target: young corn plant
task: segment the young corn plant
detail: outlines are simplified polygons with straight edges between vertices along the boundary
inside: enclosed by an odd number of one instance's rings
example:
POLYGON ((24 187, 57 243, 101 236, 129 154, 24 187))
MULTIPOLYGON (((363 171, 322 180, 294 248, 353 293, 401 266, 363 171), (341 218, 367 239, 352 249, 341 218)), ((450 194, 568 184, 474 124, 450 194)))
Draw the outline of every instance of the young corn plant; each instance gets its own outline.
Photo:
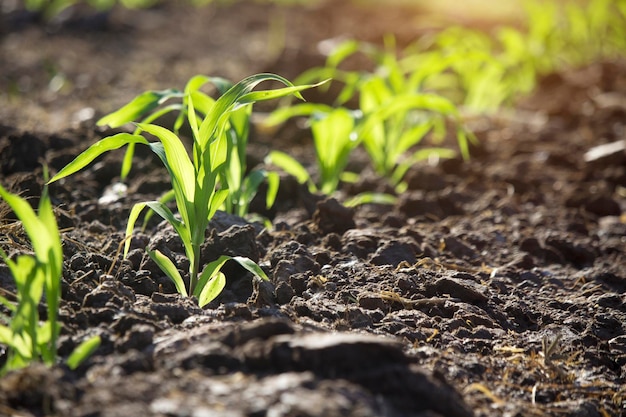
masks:
POLYGON ((331 195, 336 191, 349 159, 350 152, 359 144, 354 130, 356 117, 352 112, 344 108, 333 108, 320 104, 303 104, 294 106, 282 108, 272 114, 267 124, 279 124, 292 117, 301 116, 308 116, 315 147, 319 178, 317 182, 312 179, 305 167, 288 154, 280 151, 271 151, 266 161, 275 165, 296 178, 301 183, 306 183, 311 192, 320 192, 326 195, 331 195))
POLYGON ((405 62, 397 58, 393 38, 388 38, 386 47, 382 49, 366 43, 348 41, 338 45, 328 58, 326 67, 312 70, 304 74, 301 80, 311 81, 323 76, 330 76, 343 82, 344 86, 337 97, 336 103, 347 103, 356 96, 359 104, 360 120, 355 130, 359 142, 365 149, 369 155, 377 172, 389 180, 399 193, 405 188, 403 178, 409 168, 418 161, 436 156, 440 158, 453 157, 457 152, 449 148, 432 146, 419 149, 417 147, 428 134, 436 138, 445 136, 447 123, 451 121, 457 128, 456 137, 460 151, 464 158, 469 158, 469 141, 474 139, 462 126, 460 114, 452 101, 439 94, 422 90, 425 80, 444 70, 446 65, 437 64, 436 59, 431 59, 428 71, 410 72, 405 67, 405 62), (345 71, 338 68, 341 63, 355 53, 362 53, 371 58, 378 66, 374 72, 345 71))
POLYGON ((454 157, 456 153, 452 148, 432 146, 421 148, 415 148, 429 133, 441 137, 445 134, 447 119, 457 122, 457 138, 463 157, 468 157, 468 138, 466 130, 459 126, 460 117, 454 104, 444 97, 434 94, 409 92, 396 94, 386 81, 379 77, 372 77, 361 86, 360 101, 360 108, 363 113, 363 123, 359 130, 359 135, 365 149, 370 157, 377 172, 383 177, 388 179, 398 193, 405 190, 403 179, 409 168, 416 163, 433 157, 444 158, 454 157))
POLYGON ((539 73, 543 74, 565 66, 580 66, 599 58, 612 58, 626 54, 626 5, 623 1, 601 0, 592 0, 582 3, 572 1, 563 3, 551 2, 547 5, 537 0, 528 0, 524 3, 526 10, 527 29, 525 35, 526 49, 531 60, 535 62, 539 73))
MULTIPOLYGON (((0 343, 8 347, 8 354, 0 375, 10 371, 28 366, 31 362, 40 360, 49 365, 55 364, 57 357, 57 341, 61 327, 58 321, 58 311, 60 302, 62 265, 63 259, 61 239, 46 187, 41 197, 37 215, 26 200, 7 191, 0 185, 0 196, 11 208, 20 220, 32 244, 34 255, 20 255, 14 260, 9 257, 5 251, 0 248, 0 256, 7 265, 15 281, 17 291, 15 303, 0 294, 0 301, 11 313, 11 317, 0 317, 0 343), (38 311, 38 306, 45 294, 47 318, 41 323, 38 311)), ((75 368, 95 350, 100 343, 99 336, 86 341, 77 348, 68 361, 70 367, 75 368)))
POLYGON ((622 56, 626 53, 626 3, 609 0, 591 0, 585 4, 572 1, 565 2, 526 0, 524 4, 526 14, 523 20, 526 28, 501 27, 492 36, 479 31, 458 27, 452 27, 437 34, 430 44, 419 40, 410 48, 414 51, 403 59, 403 66, 413 74, 422 73, 432 62, 438 62, 443 70, 426 80, 424 87, 442 93, 473 113, 490 113, 512 103, 519 97, 529 93, 535 88, 538 77, 564 67, 581 66, 600 58, 622 56))
MULTIPOLYGON (((213 84, 221 96, 234 86, 231 82, 222 78, 197 75, 189 80, 183 91, 172 89, 157 91, 146 91, 118 110, 100 119, 97 125, 107 125, 116 128, 141 118, 141 123, 151 123, 172 112, 178 112, 172 131, 178 134, 188 116, 190 99, 194 102, 194 110, 203 118, 210 112, 216 100, 199 90, 208 83, 213 84)), ((273 204, 279 187, 278 174, 260 169, 247 170, 246 153, 250 129, 251 105, 243 105, 238 109, 230 112, 224 131, 226 136, 228 149, 224 182, 228 183, 231 191, 225 199, 223 210, 243 217, 248 214, 249 205, 264 180, 269 184, 265 202, 269 209, 273 204)), ((122 167, 121 178, 125 180, 132 166, 135 144, 130 143, 127 148, 122 167)), ((174 194, 170 192, 161 200, 165 202, 174 198, 174 194)), ((141 134, 141 127, 136 127, 134 134, 141 134)))
MULTIPOLYGON (((357 129, 361 116, 360 111, 352 111, 343 107, 334 108, 321 104, 305 104, 281 108, 274 112, 266 122, 269 125, 279 124, 292 117, 307 116, 313 138, 318 170, 318 177, 316 182, 311 176, 305 167, 293 157, 282 151, 273 151, 268 154, 266 162, 275 165, 296 178, 299 183, 306 184, 312 193, 321 193, 329 196, 335 194, 338 188, 340 181, 353 182, 358 179, 358 174, 345 171, 351 153, 360 143, 357 129)), ((359 194, 345 201, 345 206, 353 206, 365 203, 378 203, 391 204, 395 201, 395 197, 385 194, 368 192, 359 194)))
MULTIPOLYGON (((495 111, 502 105, 506 103, 519 91, 529 91, 532 86, 520 78, 513 84, 511 77, 511 66, 518 63, 507 63, 495 55, 495 42, 485 33, 461 27, 451 27, 437 34, 435 38, 433 51, 428 52, 445 65, 444 70, 426 79, 423 85, 424 89, 441 91, 465 109, 475 113, 486 113, 495 111)), ((405 66, 410 72, 420 71, 422 53, 418 53, 404 61, 405 66)), ((530 80, 534 79, 531 74, 530 80)))
MULTIPOLYGON (((262 269, 248 258, 223 256, 201 269, 200 260, 200 250, 209 221, 228 198, 231 191, 227 176, 229 152, 227 132, 230 116, 242 108, 256 102, 292 95, 302 99, 300 92, 314 85, 295 86, 284 78, 274 74, 258 74, 246 78, 233 86, 207 108, 203 119, 198 119, 195 108, 196 102, 193 94, 187 95, 187 118, 192 131, 193 141, 192 158, 188 155, 180 138, 173 132, 163 127, 147 123, 137 123, 138 129, 157 138, 158 142, 150 142, 143 135, 123 133, 105 138, 90 147, 59 172, 51 181, 56 181, 82 169, 103 153, 133 143, 146 145, 160 158, 169 173, 180 219, 163 202, 153 201, 138 203, 131 210, 126 231, 127 238, 132 235, 135 223, 143 209, 148 207, 170 223, 180 237, 190 264, 188 281, 184 279, 173 262, 157 250, 147 252, 171 280, 181 294, 196 296, 200 305, 204 306, 220 294, 225 285, 225 276, 220 270, 225 262, 232 259, 260 278, 268 279, 262 269), (287 87, 270 90, 252 91, 259 83, 270 80, 278 81, 287 87)), ((130 249, 130 239, 126 239, 124 255, 130 249)))

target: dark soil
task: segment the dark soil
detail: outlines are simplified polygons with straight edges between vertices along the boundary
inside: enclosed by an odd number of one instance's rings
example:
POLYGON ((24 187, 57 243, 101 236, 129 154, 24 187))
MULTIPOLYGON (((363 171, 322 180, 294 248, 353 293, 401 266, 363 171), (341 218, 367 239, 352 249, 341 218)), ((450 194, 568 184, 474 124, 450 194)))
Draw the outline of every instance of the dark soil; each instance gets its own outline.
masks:
MULTIPOLYGON (((25 416, 526 416, 626 416, 626 152, 626 61, 601 62, 545 77, 535 94, 510 112, 469 121, 481 142, 469 162, 454 160, 414 167, 409 173, 409 189, 394 206, 368 205, 349 210, 334 200, 312 196, 286 180, 278 206, 270 213, 273 229, 219 212, 211 224, 202 256, 208 262, 223 254, 249 256, 271 276, 271 283, 258 283, 236 266, 226 265, 227 289, 205 309, 182 297, 144 251, 146 245, 168 252, 185 271, 183 248, 170 227, 157 221, 135 236, 130 256, 123 261, 118 251, 131 205, 157 197, 170 186, 164 169, 153 155, 141 149, 128 184, 130 193, 116 201, 98 202, 109 186, 117 181, 123 152, 107 154, 84 171, 50 187, 65 248, 60 356, 66 357, 79 342, 98 333, 104 342, 91 358, 74 372, 62 364, 51 368, 35 365, 0 378, 0 415, 25 416), (615 142, 616 151, 588 153, 599 145, 615 142)), ((4 10, 0 17, 0 178, 3 185, 36 203, 42 187, 42 160, 55 172, 108 131, 95 127, 95 120, 144 90, 180 87, 194 74, 220 75, 236 80, 256 72, 273 71, 291 78, 323 60, 315 47, 320 40, 344 34, 378 41, 383 33, 396 29, 400 40, 410 38, 414 12, 369 7, 351 8, 347 4, 283 9, 257 4, 192 9, 174 2, 146 11, 117 10, 104 16, 82 9, 46 25, 25 12, 4 10), (286 48, 274 49, 267 30, 286 16, 286 48)), ((258 160, 270 149, 280 148, 310 162, 314 153, 305 133, 281 132, 272 137, 257 133, 251 144, 251 161, 258 160)), ((4 206, 0 243, 12 255, 29 250, 26 237, 4 206)), ((362 184, 342 189, 346 193, 382 187, 364 171, 362 184)), ((7 267, 0 264, 0 287, 10 290, 13 286, 7 267)))

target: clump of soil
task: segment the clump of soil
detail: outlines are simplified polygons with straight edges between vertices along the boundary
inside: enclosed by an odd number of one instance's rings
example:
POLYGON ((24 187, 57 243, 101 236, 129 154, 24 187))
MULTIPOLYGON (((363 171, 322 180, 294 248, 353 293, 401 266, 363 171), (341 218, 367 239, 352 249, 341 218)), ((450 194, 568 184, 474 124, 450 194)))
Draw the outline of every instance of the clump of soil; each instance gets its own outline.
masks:
MULTIPOLYGON (((109 153, 81 173, 53 185, 50 190, 63 236, 64 250, 61 356, 66 357, 85 337, 100 334, 103 344, 81 368, 32 366, 0 378, 0 415, 116 416, 121 415, 186 416, 626 416, 626 156, 623 145, 626 120, 626 61, 601 62, 545 77, 535 94, 511 112, 471 121, 481 143, 469 163, 457 159, 411 168, 408 189, 393 206, 366 205, 350 210, 336 200, 313 196, 286 180, 280 205, 271 213, 274 229, 220 212, 210 224, 202 256, 208 262, 223 254, 248 256, 261 264, 272 280, 259 283, 235 265, 227 265, 227 290, 204 310, 180 295, 144 251, 145 246, 160 248, 186 269, 182 245, 169 225, 155 221, 135 237, 127 260, 118 255, 128 213, 134 203, 156 198, 170 186, 158 159, 144 149, 138 152, 127 195, 115 201, 99 202, 106 188, 117 181, 123 153, 109 153)), ((116 10, 99 29, 84 30, 75 20, 58 26, 25 24, 15 14, 1 16, 9 29, 0 34, 0 112, 0 167, 3 185, 36 202, 42 188, 41 160, 55 172, 105 133, 93 121, 143 90, 181 86, 193 74, 226 75, 233 79, 267 69, 289 76, 323 60, 314 47, 317 41, 343 33, 359 35, 365 31, 355 18, 377 10, 344 7, 354 15, 335 16, 333 7, 287 9, 287 46, 279 55, 264 55, 267 29, 275 8, 244 3, 232 7, 195 9, 169 3, 145 12, 116 10), (47 62, 56 69, 54 75, 41 68, 47 62)), ((284 136, 253 138, 251 158, 260 159, 269 148, 282 148, 312 162, 313 152, 309 141, 295 139, 284 136)), ((10 254, 28 250, 28 241, 5 206, 0 244, 10 254)), ((383 182, 366 175, 354 189, 381 189, 383 182)), ((0 287, 12 288, 7 267, 0 264, 0 287)))

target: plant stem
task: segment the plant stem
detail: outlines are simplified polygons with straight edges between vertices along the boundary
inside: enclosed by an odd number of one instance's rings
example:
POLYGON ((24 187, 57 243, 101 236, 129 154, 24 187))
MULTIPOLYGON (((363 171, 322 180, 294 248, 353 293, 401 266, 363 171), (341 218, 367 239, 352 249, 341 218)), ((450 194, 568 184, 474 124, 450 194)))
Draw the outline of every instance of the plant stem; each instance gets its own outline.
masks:
POLYGON ((193 295, 198 282, 199 269, 200 265, 200 245, 192 244, 193 256, 190 265, 190 277, 189 292, 189 296, 193 295))

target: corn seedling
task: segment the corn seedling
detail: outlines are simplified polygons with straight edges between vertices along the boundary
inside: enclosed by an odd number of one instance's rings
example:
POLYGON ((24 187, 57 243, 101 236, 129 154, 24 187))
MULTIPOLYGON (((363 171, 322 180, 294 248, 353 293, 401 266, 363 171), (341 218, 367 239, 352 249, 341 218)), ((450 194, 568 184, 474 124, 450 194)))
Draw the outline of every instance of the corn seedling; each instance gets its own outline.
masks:
MULTIPOLYGON (((342 107, 333 108, 322 104, 304 104, 281 108, 274 112, 266 122, 270 125, 283 123, 288 118, 307 115, 313 138, 318 170, 318 181, 314 180, 304 166, 294 158, 284 152, 278 151, 271 151, 265 161, 275 165, 296 178, 299 183, 307 185, 310 192, 315 193, 320 192, 325 195, 332 195, 337 191, 340 181, 353 182, 358 178, 358 174, 345 171, 351 153, 360 143, 357 127, 361 118, 361 111, 352 111, 342 107)), ((365 192, 357 195, 344 202, 345 206, 353 206, 365 203, 374 203, 391 204, 395 202, 395 197, 387 194, 365 192)))
MULTIPOLYGON (((411 92, 399 94, 395 94, 384 80, 374 76, 361 87, 360 106, 363 113, 364 121, 360 131, 361 140, 378 173, 390 180, 400 193, 404 188, 403 178, 410 167, 418 162, 435 156, 439 158, 451 158, 457 153, 453 150, 443 147, 430 147, 415 149, 427 134, 432 133, 443 137, 446 129, 446 119, 459 120, 459 115, 455 106, 448 100, 436 94, 411 92)), ((461 127, 457 125, 457 137, 463 156, 469 157, 467 132, 461 127)))
POLYGON ((403 67, 412 74, 427 73, 430 65, 439 65, 440 69, 425 80, 424 88, 436 90, 473 112, 492 112, 504 105, 511 104, 518 97, 529 93, 534 89, 538 77, 562 68, 583 65, 599 58, 621 56, 626 52, 626 3, 607 0, 592 0, 585 3, 526 0, 525 5, 524 31, 511 27, 501 27, 491 36, 478 31, 459 27, 449 28, 436 35, 432 43, 419 40, 407 50, 412 50, 403 61, 403 67))
MULTIPOLYGON (((304 80, 314 80, 320 77, 330 76, 343 82, 344 86, 337 98, 337 103, 347 103, 358 94, 359 110, 362 119, 356 129, 357 141, 362 144, 369 155, 377 172, 382 176, 389 179, 400 193, 404 188, 403 178, 408 169, 417 162, 435 156, 442 158, 455 156, 455 152, 448 148, 436 147, 416 148, 427 134, 431 134, 435 137, 444 137, 446 130, 446 122, 451 121, 457 125, 457 139, 462 155, 469 158, 468 141, 474 138, 461 126, 459 112, 452 102, 439 94, 425 92, 421 89, 423 81, 429 75, 424 73, 410 74, 402 67, 402 63, 396 56, 393 39, 389 38, 385 50, 366 43, 348 41, 338 45, 328 58, 326 67, 312 70, 302 75, 304 80), (378 67, 374 72, 366 73, 339 70, 340 63, 359 51, 374 60, 378 67)), ((433 65, 430 71, 440 71, 440 67, 433 65)))
POLYGON ((344 86, 337 98, 337 104, 345 103, 359 91, 367 73, 341 70, 340 65, 345 59, 358 52, 368 56, 378 67, 377 74, 385 74, 393 87, 404 86, 403 91, 431 92, 443 96, 472 113, 489 113, 514 102, 518 97, 530 93, 535 87, 538 77, 564 67, 585 65, 599 58, 612 58, 626 54, 626 3, 622 1, 604 0, 592 0, 583 3, 572 1, 563 2, 526 0, 524 4, 526 12, 522 22, 525 28, 501 27, 491 34, 456 26, 451 27, 436 34, 419 38, 403 51, 398 59, 388 45, 385 49, 353 40, 346 41, 336 46, 329 55, 325 67, 311 69, 298 78, 295 82, 310 82, 320 77, 329 78, 342 82, 344 86))
MULTIPOLYGON (((138 203, 131 209, 126 232, 127 237, 132 235, 135 222, 144 208, 148 207, 170 223, 181 239, 190 264, 188 281, 186 282, 172 261, 156 249, 148 253, 171 280, 181 294, 196 296, 202 307, 219 295, 225 285, 225 278, 220 269, 227 260, 232 259, 257 276, 268 279, 260 267, 248 258, 223 256, 208 265, 200 272, 200 248, 205 239, 205 232, 210 220, 232 192, 228 180, 229 145, 228 132, 229 120, 233 113, 256 102, 292 95, 302 98, 299 92, 313 85, 295 86, 282 77, 272 74, 257 74, 244 79, 229 89, 208 107, 202 120, 198 120, 195 108, 197 98, 192 94, 187 95, 187 118, 192 131, 193 140, 192 159, 187 153, 180 138, 173 132, 163 127, 148 123, 137 123, 138 129, 157 138, 158 142, 149 142, 143 135, 123 133, 105 138, 90 147, 57 174, 51 181, 55 181, 78 171, 86 166, 103 153, 133 143, 147 145, 161 160, 169 173, 180 219, 162 202, 156 201, 138 203), (279 89, 252 91, 259 83, 270 80, 277 81, 287 86, 279 89)), ((130 238, 125 243, 125 256, 130 248, 130 238)), ((198 107, 210 104, 199 99, 198 107)))
MULTIPOLYGON (((178 112, 172 131, 178 135, 189 112, 189 100, 193 100, 195 110, 203 119, 210 112, 215 103, 215 99, 199 90, 208 83, 213 84, 221 96, 233 86, 231 82, 222 78, 197 75, 189 80, 183 91, 172 89, 157 91, 146 91, 118 110, 100 119, 97 124, 118 127, 141 118, 141 123, 151 123, 171 112, 178 112)), ((273 204, 278 190, 279 180, 277 174, 258 169, 254 169, 248 172, 246 161, 246 152, 250 127, 251 105, 244 105, 230 113, 224 129, 228 148, 224 174, 231 190, 224 202, 224 211, 244 217, 248 212, 249 204, 263 181, 268 181, 268 190, 265 203, 269 209, 273 204)), ((135 144, 129 144, 123 161, 121 179, 125 180, 131 168, 135 144)), ((173 193, 167 193, 163 201, 173 198, 173 193)), ((141 128, 137 127, 135 134, 141 133, 141 128)))
POLYGON ((282 108, 272 114, 267 123, 272 124, 281 123, 290 117, 303 116, 308 116, 315 148, 317 164, 319 171, 319 179, 316 184, 307 171, 297 160, 282 151, 271 151, 267 158, 267 162, 276 165, 294 177, 301 183, 307 183, 311 192, 320 192, 326 195, 330 195, 336 191, 341 177, 348 162, 350 153, 358 144, 358 139, 355 131, 356 115, 352 112, 344 108, 332 108, 328 106, 319 104, 303 104, 290 107, 282 108))
MULTIPOLYGON (((41 197, 37 215, 25 199, 9 192, 0 185, 0 195, 20 219, 32 245, 34 255, 19 255, 14 261, 0 248, 0 255, 8 267, 15 281, 17 291, 15 304, 1 295, 0 301, 11 313, 11 318, 0 318, 0 343, 8 347, 7 359, 0 373, 4 373, 27 366, 33 361, 40 360, 49 365, 55 364, 57 355, 57 340, 61 327, 58 321, 58 313, 60 301, 62 266, 63 259, 61 240, 46 187, 41 197), (44 322, 40 322, 38 306, 44 295, 47 307, 47 317, 44 322)), ((93 352, 99 344, 99 338, 95 337, 83 343, 72 355, 70 366, 76 367, 93 352)))
POLYGON ((529 0, 525 2, 527 14, 526 49, 531 58, 536 64, 539 73, 546 73, 565 66, 579 66, 590 62, 598 58, 607 57, 623 56, 626 51, 626 5, 623 1, 603 0, 591 0, 583 4, 576 2, 566 2, 562 4, 549 2, 548 4, 535 0, 529 0))

